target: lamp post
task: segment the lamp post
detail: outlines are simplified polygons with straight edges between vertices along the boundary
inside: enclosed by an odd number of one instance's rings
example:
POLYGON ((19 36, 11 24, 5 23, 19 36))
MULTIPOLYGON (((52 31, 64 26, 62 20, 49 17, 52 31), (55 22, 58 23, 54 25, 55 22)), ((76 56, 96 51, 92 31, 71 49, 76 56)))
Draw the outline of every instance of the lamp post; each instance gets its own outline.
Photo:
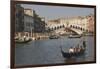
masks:
POLYGON ((33 28, 32 27, 30 28, 31 32, 31 39, 33 36, 33 28))

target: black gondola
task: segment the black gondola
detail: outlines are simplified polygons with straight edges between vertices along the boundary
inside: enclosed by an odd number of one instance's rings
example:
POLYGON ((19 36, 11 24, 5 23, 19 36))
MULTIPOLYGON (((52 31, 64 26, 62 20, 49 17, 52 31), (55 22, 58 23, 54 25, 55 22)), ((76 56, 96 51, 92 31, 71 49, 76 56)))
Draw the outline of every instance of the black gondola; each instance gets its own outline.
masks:
POLYGON ((83 49, 78 52, 71 53, 67 52, 64 52, 62 49, 62 47, 59 48, 61 48, 61 52, 64 58, 67 58, 76 57, 80 56, 84 54, 86 49, 86 45, 85 41, 83 41, 83 45, 84 49, 83 49))

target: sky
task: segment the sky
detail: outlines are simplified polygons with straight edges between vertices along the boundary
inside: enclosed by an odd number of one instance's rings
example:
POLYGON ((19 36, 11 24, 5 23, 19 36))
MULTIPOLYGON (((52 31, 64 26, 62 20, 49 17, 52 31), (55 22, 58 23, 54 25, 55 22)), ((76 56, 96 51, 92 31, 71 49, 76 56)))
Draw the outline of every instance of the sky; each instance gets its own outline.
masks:
POLYGON ((94 9, 92 8, 82 8, 76 7, 72 7, 62 6, 64 7, 60 6, 55 6, 45 5, 41 5, 27 4, 21 4, 22 7, 31 9, 35 10, 36 13, 41 17, 45 17, 46 20, 56 19, 59 18, 63 18, 69 16, 83 16, 91 14, 94 14, 94 9))

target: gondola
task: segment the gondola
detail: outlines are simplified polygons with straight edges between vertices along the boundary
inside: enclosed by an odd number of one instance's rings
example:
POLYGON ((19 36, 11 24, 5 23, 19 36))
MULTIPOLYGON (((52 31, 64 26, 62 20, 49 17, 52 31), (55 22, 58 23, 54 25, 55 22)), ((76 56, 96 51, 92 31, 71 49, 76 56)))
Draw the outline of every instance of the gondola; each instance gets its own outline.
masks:
POLYGON ((68 53, 70 52, 65 52, 63 51, 61 46, 60 45, 62 56, 65 58, 77 57, 83 55, 84 54, 86 49, 86 45, 85 41, 83 41, 83 45, 84 49, 83 48, 80 52, 68 53))
POLYGON ((21 44, 27 43, 33 40, 31 39, 27 39, 29 40, 15 40, 16 43, 21 44))

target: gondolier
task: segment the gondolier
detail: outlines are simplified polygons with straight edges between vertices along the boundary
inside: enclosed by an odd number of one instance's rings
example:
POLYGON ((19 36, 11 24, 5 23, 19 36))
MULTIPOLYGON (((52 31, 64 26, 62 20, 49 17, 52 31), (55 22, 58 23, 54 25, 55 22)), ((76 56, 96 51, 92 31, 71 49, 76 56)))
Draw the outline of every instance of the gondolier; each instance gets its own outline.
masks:
POLYGON ((26 36, 23 37, 24 41, 26 40, 26 36))

